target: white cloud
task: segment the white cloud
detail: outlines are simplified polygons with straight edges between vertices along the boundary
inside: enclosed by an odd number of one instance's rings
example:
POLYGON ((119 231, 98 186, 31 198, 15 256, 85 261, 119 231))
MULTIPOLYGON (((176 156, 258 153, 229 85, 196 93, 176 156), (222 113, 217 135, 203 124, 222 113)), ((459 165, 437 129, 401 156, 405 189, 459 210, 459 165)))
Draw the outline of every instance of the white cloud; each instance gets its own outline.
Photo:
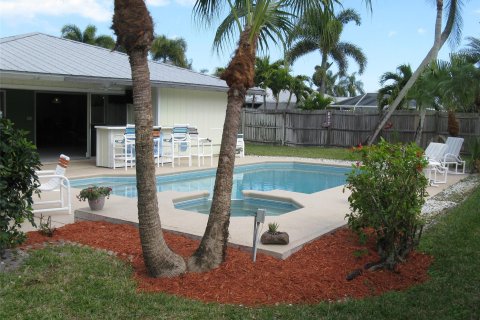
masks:
POLYGON ((391 38, 397 35, 397 32, 395 31, 391 31, 388 33, 388 37, 391 38))
POLYGON ((426 29, 420 27, 420 28, 417 29, 417 33, 421 35, 425 34, 426 33, 426 29))
POLYGON ((476 10, 473 12, 476 14, 480 14, 480 9, 476 10))
POLYGON ((60 16, 70 14, 75 14, 96 21, 107 21, 111 20, 113 13, 113 1, 99 0, 14 0, 2 0, 0 3, 0 17, 9 19, 24 18, 32 19, 39 15, 60 16))

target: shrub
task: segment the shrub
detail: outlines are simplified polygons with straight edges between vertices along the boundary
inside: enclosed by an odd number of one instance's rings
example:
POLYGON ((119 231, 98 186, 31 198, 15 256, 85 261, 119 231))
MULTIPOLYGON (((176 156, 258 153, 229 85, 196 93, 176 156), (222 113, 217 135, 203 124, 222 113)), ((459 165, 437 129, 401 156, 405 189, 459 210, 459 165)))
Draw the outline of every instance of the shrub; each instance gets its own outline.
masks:
POLYGON ((428 180, 423 173, 423 169, 427 164, 421 149, 413 143, 408 145, 396 144, 390 144, 382 139, 378 145, 367 147, 360 147, 355 150, 361 153, 362 159, 348 175, 346 188, 351 189, 351 194, 348 199, 350 204, 351 212, 346 215, 349 227, 360 235, 364 240, 367 235, 365 231, 366 227, 373 230, 376 240, 378 252, 381 258, 378 266, 394 269, 396 263, 403 260, 410 251, 417 245, 420 238, 423 222, 420 216, 421 207, 425 201, 426 191, 428 180))
POLYGON ((27 219, 34 226, 32 205, 33 201, 32 197, 34 192, 38 193, 37 189, 40 184, 35 171, 40 168, 40 160, 35 146, 26 138, 27 132, 15 129, 12 122, 7 119, 0 119, 0 254, 4 249, 17 245, 25 240, 25 234, 19 230, 21 224, 27 219))
POLYGON ((480 172, 480 137, 473 137, 468 140, 468 144, 470 153, 470 157, 467 161, 471 173, 478 172, 480 172))
POLYGON ((305 99, 299 103, 298 108, 302 109, 303 110, 321 110, 326 109, 326 108, 333 100, 332 98, 323 96, 319 93, 318 92, 314 92, 305 99))

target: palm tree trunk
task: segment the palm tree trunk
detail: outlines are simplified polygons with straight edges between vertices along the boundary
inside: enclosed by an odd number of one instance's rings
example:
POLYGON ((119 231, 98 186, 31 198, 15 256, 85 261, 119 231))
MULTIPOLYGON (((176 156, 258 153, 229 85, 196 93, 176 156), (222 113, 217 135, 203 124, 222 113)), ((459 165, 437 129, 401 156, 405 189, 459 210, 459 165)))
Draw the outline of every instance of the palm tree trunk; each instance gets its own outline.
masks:
POLYGON ((367 139, 367 144, 370 145, 375 141, 378 135, 400 103, 404 98, 424 69, 431 61, 437 58, 439 51, 448 38, 454 25, 455 15, 459 14, 457 10, 457 0, 450 0, 450 9, 445 29, 441 32, 443 9, 443 0, 437 0, 437 10, 435 26, 435 39, 432 47, 426 56, 402 89, 379 122, 372 136, 367 139))
POLYGON ((319 89, 319 93, 323 96, 324 96, 326 92, 326 88, 327 70, 327 61, 328 57, 326 53, 322 53, 321 72, 322 72, 321 77, 321 81, 319 89))
POLYGON ((216 268, 225 260, 229 231, 231 197, 233 181, 233 173, 235 160, 237 135, 240 127, 241 109, 244 103, 247 90, 254 85, 254 69, 256 45, 258 36, 255 36, 252 42, 249 41, 250 30, 246 29, 242 32, 236 53, 222 77, 229 87, 226 113, 219 157, 211 209, 206 229, 199 246, 187 263, 188 271, 201 272, 216 268))
POLYGON ((421 141, 423 130, 425 120, 426 112, 426 108, 420 108, 420 117, 419 122, 415 135, 415 143, 419 146, 421 146, 421 141))
POLYGON ((164 240, 161 228, 156 190, 155 166, 153 155, 153 145, 152 134, 153 124, 150 77, 147 55, 153 39, 153 23, 143 0, 115 0, 115 11, 113 21, 113 28, 117 36, 118 44, 124 46, 128 54, 132 73, 133 100, 135 113, 136 153, 136 172, 138 196, 138 209, 139 229, 144 261, 150 277, 175 276, 185 272, 186 264, 182 257, 175 254, 169 249, 164 240))

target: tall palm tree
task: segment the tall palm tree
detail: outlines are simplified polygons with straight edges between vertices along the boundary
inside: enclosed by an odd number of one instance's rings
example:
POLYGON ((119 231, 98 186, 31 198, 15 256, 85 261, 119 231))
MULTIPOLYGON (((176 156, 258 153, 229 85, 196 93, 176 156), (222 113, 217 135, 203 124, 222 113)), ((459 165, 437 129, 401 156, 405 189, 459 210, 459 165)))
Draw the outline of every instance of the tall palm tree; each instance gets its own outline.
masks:
POLYGON ((105 35, 96 35, 97 30, 96 26, 92 25, 88 25, 82 33, 79 27, 74 24, 67 24, 62 27, 61 32, 61 37, 68 39, 101 47, 109 49, 115 49, 115 40, 111 36, 105 35))
POLYGON ((340 76, 345 76, 348 68, 348 57, 352 57, 359 67, 359 74, 363 73, 366 67, 367 59, 362 50, 357 46, 348 42, 341 42, 340 39, 344 25, 352 21, 359 25, 361 24, 361 19, 358 13, 352 9, 343 10, 337 16, 333 16, 327 11, 325 11, 320 8, 315 8, 306 13, 300 20, 290 39, 293 44, 287 55, 288 59, 293 63, 297 58, 319 49, 321 56, 321 64, 318 69, 320 83, 319 90, 320 94, 325 94, 326 90, 326 75, 329 68, 335 63, 338 67, 340 76), (328 61, 331 57, 331 62, 328 61))
POLYGON ((154 277, 178 275, 186 270, 186 265, 183 258, 173 253, 165 243, 162 232, 158 206, 153 151, 152 131, 153 127, 153 113, 151 97, 150 75, 148 65, 148 53, 154 37, 152 19, 146 7, 144 0, 115 0, 113 22, 112 28, 117 36, 117 43, 125 48, 128 55, 132 73, 133 99, 135 115, 136 153, 136 175, 138 195, 138 215, 140 236, 144 261, 149 274, 154 277))
POLYGON ((375 141, 378 135, 389 119, 395 110, 400 104, 407 94, 409 89, 412 87, 417 79, 430 62, 436 59, 439 51, 446 41, 450 39, 452 45, 458 44, 461 37, 461 31, 462 21, 460 13, 463 5, 463 0, 447 0, 445 7, 448 9, 447 20, 444 28, 442 32, 442 23, 444 4, 444 0, 436 0, 436 11, 434 44, 425 57, 419 66, 412 75, 395 99, 390 105, 387 111, 382 117, 372 135, 367 140, 367 144, 370 145, 375 141))
MULTIPOLYGON (((378 92, 377 98, 380 110, 383 110, 385 106, 390 105, 396 98, 401 90, 412 76, 412 70, 409 64, 402 64, 397 67, 395 72, 386 72, 382 74, 380 80, 380 84, 383 86, 378 92)), ((407 99, 405 96, 400 105, 401 108, 407 106, 407 99)))
POLYGON ((365 92, 363 87, 363 83, 361 80, 357 80, 356 77, 356 72, 341 78, 339 82, 339 86, 343 87, 348 94, 348 96, 353 97, 359 94, 364 94, 365 92))
POLYGON ((165 63, 169 63, 179 67, 186 68, 191 68, 191 63, 189 63, 187 59, 185 54, 187 49, 186 41, 182 38, 172 39, 168 39, 165 35, 161 35, 154 38, 152 45, 151 52, 153 60, 159 60, 165 63))
POLYGON ((248 89, 254 85, 254 70, 257 46, 268 48, 268 40, 275 42, 282 42, 288 32, 293 28, 292 19, 295 14, 301 15, 308 8, 312 6, 319 6, 331 1, 321 1, 247 0, 226 1, 216 0, 197 0, 194 7, 194 13, 202 22, 209 23, 227 6, 229 9, 228 15, 221 23, 217 30, 214 40, 214 47, 221 48, 224 43, 238 33, 239 37, 238 46, 232 59, 221 77, 227 84, 229 88, 227 95, 227 106, 213 196, 211 209, 206 228, 199 247, 188 261, 188 270, 203 271, 218 267, 225 259, 227 239, 229 235, 228 228, 230 220, 230 209, 237 134, 240 127, 240 119, 241 109, 245 102, 245 96, 248 89))

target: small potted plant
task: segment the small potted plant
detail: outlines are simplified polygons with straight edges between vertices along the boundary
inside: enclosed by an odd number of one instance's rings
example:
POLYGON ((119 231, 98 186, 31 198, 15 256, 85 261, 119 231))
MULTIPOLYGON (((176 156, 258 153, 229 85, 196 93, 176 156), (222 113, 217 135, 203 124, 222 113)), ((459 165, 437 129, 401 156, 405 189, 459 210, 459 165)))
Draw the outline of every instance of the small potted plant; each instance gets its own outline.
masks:
POLYGON ((275 222, 273 222, 268 224, 268 231, 264 232, 261 237, 261 243, 264 244, 278 244, 285 245, 289 243, 289 236, 286 232, 282 232, 278 231, 279 225, 275 222))
POLYGON ((76 196, 80 201, 84 201, 88 200, 89 208, 94 211, 103 209, 105 201, 105 197, 109 198, 112 188, 108 187, 98 186, 91 186, 81 190, 79 195, 76 196))

